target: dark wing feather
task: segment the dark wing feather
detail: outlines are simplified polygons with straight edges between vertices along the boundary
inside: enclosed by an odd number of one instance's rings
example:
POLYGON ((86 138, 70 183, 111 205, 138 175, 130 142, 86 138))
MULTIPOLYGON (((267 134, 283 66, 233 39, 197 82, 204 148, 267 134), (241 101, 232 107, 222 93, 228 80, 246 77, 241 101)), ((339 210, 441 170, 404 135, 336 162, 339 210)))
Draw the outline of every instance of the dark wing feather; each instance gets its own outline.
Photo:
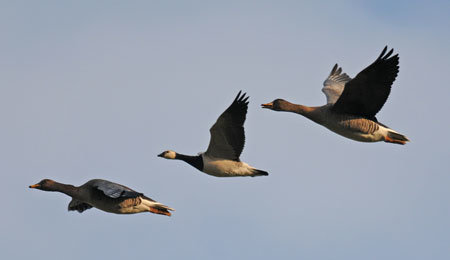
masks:
POLYGON ((75 211, 75 210, 81 213, 84 211, 93 207, 89 204, 85 203, 75 199, 72 199, 68 206, 68 211, 75 211))
POLYGON ((399 71, 399 59, 398 54, 390 57, 393 52, 392 48, 386 55, 387 47, 386 46, 376 61, 359 73, 356 77, 345 84, 344 90, 334 105, 332 109, 337 112, 361 116, 368 118, 373 118, 382 107, 389 96, 392 84, 396 78, 399 71))
POLYGON ((246 93, 242 94, 240 90, 232 104, 222 113, 210 130, 211 138, 206 154, 217 158, 221 158, 239 161, 239 157, 244 147, 245 141, 245 133, 243 125, 245 121, 248 108, 248 96, 246 97, 246 93))
POLYGON ((101 191, 107 196, 113 198, 134 198, 140 196, 144 195, 143 194, 135 191, 123 185, 104 180, 100 180, 99 179, 95 180, 91 180, 91 186, 101 191))

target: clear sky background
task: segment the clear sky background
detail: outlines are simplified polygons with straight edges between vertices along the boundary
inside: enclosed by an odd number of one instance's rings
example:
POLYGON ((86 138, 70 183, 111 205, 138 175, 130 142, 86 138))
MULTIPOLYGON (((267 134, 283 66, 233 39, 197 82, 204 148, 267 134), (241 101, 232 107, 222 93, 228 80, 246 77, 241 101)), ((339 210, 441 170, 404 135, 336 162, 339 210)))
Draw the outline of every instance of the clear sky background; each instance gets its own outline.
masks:
POLYGON ((450 162, 449 141, 450 5, 448 1, 310 1, 3 1, 0 5, 0 120, 0 160, 1 184, 0 245, 2 259, 118 259, 122 258, 167 259, 450 259, 450 162), (382 122, 410 138, 411 142, 404 146, 385 143, 361 143, 345 139, 298 115, 260 109, 260 104, 279 98, 306 105, 323 105, 326 99, 321 91, 322 83, 336 62, 352 77, 376 59, 386 44, 400 55, 400 71, 387 102, 377 117, 382 122), (194 155, 206 150, 209 140, 209 128, 242 88, 251 96, 246 124, 246 146, 240 159, 271 174, 266 178, 218 178, 207 175, 180 161, 164 160, 155 156, 166 149, 194 155), (79 185, 92 178, 102 178, 124 184, 176 209, 172 217, 151 214, 117 215, 91 209, 81 214, 66 211, 70 199, 67 195, 27 189, 43 178, 79 185))

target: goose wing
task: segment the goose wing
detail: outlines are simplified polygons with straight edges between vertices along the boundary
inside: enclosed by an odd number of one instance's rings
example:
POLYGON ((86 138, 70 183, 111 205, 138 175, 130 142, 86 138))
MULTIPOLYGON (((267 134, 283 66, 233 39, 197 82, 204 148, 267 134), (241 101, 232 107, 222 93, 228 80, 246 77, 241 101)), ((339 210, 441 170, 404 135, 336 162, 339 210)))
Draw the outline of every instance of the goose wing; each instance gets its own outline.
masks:
POLYGON ((139 196, 143 196, 143 194, 135 191, 123 185, 104 180, 97 179, 95 180, 90 181, 90 185, 94 188, 95 188, 101 191, 107 196, 111 198, 135 198, 139 196))
POLYGON ((333 104, 337 101, 344 89, 346 83, 352 79, 345 73, 342 73, 342 68, 337 66, 339 65, 337 64, 336 63, 331 72, 325 81, 324 80, 322 91, 325 95, 327 99, 327 104, 333 104))
POLYGON ((248 108, 248 96, 246 97, 246 93, 242 94, 240 90, 232 104, 220 115, 215 124, 211 127, 210 132, 211 136, 209 145, 206 154, 214 157, 239 161, 239 157, 243 149, 245 141, 245 134, 243 125, 245 121, 248 108))
POLYGON ((387 45, 378 58, 370 65, 362 71, 354 78, 345 84, 344 90, 334 105, 332 109, 337 112, 362 116, 368 118, 374 118, 376 114, 382 107, 388 98, 392 84, 398 75, 399 69, 399 59, 398 54, 391 56, 393 52, 392 48, 386 55, 387 45))
POLYGON ((84 211, 93 207, 89 204, 85 203, 75 199, 72 199, 68 206, 68 210, 71 211, 75 211, 75 210, 81 213, 84 211))

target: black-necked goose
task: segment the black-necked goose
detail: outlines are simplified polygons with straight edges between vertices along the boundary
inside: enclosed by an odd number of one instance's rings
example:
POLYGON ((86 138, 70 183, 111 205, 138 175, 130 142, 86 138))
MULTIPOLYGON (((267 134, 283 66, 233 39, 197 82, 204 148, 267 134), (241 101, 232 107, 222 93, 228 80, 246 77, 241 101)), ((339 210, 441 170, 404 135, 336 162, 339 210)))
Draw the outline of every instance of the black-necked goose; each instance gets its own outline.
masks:
POLYGON ((93 179, 78 187, 71 185, 59 183, 49 179, 44 179, 38 183, 28 187, 48 191, 55 191, 60 192, 72 197, 72 201, 68 204, 68 210, 82 212, 93 207, 97 208, 104 211, 119 214, 130 214, 144 212, 150 212, 169 216, 172 214, 168 211, 173 209, 151 199, 142 194, 122 185, 108 181, 99 179, 93 179))
POLYGON ((400 144, 405 144, 409 139, 405 136, 378 122, 375 116, 385 103, 391 90, 391 86, 397 76, 399 69, 399 59, 398 54, 391 56, 393 48, 386 55, 387 45, 376 61, 362 71, 353 80, 345 73, 341 74, 342 70, 336 63, 328 77, 325 81, 322 90, 325 94, 327 99, 327 104, 319 107, 310 107, 291 103, 282 99, 277 99, 270 103, 262 104, 262 107, 277 111, 284 111, 297 113, 302 115, 340 135, 357 141, 366 142, 373 142, 382 141, 400 144))
POLYGON ((224 111, 210 130, 211 137, 207 151, 196 156, 185 155, 169 150, 157 155, 167 159, 176 159, 184 161, 201 171, 210 175, 218 177, 252 176, 250 177, 269 175, 266 171, 259 170, 252 167, 245 163, 240 161, 239 157, 243 149, 245 140, 244 124, 248 107, 248 98, 245 93, 242 96, 240 91, 231 105, 224 111))

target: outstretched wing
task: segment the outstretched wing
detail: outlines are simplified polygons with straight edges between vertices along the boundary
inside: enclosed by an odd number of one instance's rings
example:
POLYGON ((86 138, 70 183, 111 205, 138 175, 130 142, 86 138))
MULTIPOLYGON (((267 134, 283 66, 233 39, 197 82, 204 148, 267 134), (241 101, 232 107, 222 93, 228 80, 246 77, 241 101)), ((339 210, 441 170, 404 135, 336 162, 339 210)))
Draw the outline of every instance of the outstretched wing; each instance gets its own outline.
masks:
POLYGON ((378 58, 370 65, 362 71, 353 79, 346 83, 344 90, 341 95, 332 108, 335 112, 346 113, 361 116, 368 118, 374 118, 376 114, 382 107, 388 98, 392 84, 398 75, 399 69, 399 59, 398 54, 391 57, 393 50, 392 48, 386 55, 387 45, 378 58))
POLYGON ((85 203, 75 199, 72 199, 68 206, 68 211, 75 211, 75 210, 81 213, 84 211, 93 207, 89 204, 85 203))
POLYGON ((248 96, 246 97, 246 93, 242 94, 240 90, 232 104, 222 113, 210 130, 211 138, 206 154, 214 157, 239 161, 239 157, 242 152, 245 142, 245 134, 243 125, 245 121, 248 108, 248 96))
POLYGON ((92 186, 92 187, 96 188, 101 191, 107 196, 111 198, 134 198, 139 196, 143 196, 143 194, 135 191, 125 186, 119 184, 104 180, 97 179, 95 180, 90 181, 92 186))
POLYGON ((327 79, 324 81, 322 91, 325 95, 327 99, 327 104, 333 104, 337 101, 344 89, 346 83, 352 79, 345 73, 342 73, 342 68, 337 66, 339 65, 337 64, 336 63, 332 70, 327 79))

